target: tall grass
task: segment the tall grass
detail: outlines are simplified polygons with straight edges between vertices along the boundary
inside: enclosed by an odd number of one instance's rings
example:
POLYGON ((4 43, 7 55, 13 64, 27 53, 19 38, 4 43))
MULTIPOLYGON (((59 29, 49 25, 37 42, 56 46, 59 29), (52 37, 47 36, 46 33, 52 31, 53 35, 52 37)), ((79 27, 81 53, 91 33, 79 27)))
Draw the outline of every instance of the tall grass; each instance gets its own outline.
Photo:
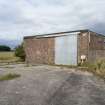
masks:
POLYGON ((14 52, 0 52, 0 63, 7 62, 11 62, 18 61, 20 59, 17 57, 15 57, 14 52))
POLYGON ((80 66, 84 67, 87 67, 88 69, 87 70, 94 73, 95 74, 105 79, 105 59, 99 59, 101 60, 96 60, 96 62, 92 64, 93 63, 85 63, 80 66))

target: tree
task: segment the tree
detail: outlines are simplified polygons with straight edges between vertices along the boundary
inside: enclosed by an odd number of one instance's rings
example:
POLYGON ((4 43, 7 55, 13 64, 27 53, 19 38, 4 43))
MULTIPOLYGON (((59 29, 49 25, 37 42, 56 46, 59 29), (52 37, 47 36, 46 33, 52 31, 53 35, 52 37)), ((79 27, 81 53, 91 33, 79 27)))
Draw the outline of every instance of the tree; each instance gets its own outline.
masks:
POLYGON ((4 45, 0 45, 0 51, 11 51, 11 48, 8 46, 4 45))
POLYGON ((24 62, 25 60, 25 53, 23 45, 23 42, 22 44, 16 47, 15 50, 15 56, 20 57, 24 62))

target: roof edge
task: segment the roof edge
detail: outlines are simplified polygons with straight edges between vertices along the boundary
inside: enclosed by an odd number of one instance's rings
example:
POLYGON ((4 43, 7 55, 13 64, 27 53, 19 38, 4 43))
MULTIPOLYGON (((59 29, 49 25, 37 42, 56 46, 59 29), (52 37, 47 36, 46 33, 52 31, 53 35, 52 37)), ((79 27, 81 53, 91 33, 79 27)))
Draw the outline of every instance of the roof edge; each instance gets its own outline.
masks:
MULTIPOLYGON (((58 35, 61 34, 69 33, 82 32, 89 32, 91 30, 86 29, 82 30, 69 31, 59 32, 46 34, 41 34, 30 36, 25 36, 24 39, 32 38, 40 36, 38 37, 42 37, 48 35, 48 36, 58 34, 58 35)), ((92 32, 93 31, 91 31, 91 32, 92 32)))
POLYGON ((88 31, 96 34, 99 36, 101 36, 105 37, 105 35, 98 33, 90 30, 88 31))

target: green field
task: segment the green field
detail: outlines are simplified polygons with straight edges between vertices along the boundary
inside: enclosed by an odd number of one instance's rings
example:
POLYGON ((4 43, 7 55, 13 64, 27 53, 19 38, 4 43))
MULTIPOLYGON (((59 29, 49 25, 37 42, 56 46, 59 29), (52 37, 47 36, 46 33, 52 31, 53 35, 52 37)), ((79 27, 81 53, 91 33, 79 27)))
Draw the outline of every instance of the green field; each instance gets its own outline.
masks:
POLYGON ((14 52, 0 52, 0 63, 5 62, 15 62, 19 60, 19 58, 17 56, 16 58, 14 52))

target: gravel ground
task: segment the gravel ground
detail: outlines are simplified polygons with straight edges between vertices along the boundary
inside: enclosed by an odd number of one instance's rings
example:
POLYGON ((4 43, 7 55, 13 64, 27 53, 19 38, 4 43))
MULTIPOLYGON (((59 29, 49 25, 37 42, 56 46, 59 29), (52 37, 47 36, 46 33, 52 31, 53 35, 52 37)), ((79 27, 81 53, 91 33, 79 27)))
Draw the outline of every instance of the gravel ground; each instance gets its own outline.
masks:
POLYGON ((76 69, 69 69, 62 67, 51 66, 43 65, 39 65, 27 67, 23 64, 19 64, 17 65, 13 65, 1 66, 0 71, 0 75, 6 74, 9 73, 16 73, 21 74, 21 77, 13 80, 7 81, 0 81, 0 105, 105 105, 105 85, 104 81, 99 79, 93 75, 89 73, 75 70, 76 69))

